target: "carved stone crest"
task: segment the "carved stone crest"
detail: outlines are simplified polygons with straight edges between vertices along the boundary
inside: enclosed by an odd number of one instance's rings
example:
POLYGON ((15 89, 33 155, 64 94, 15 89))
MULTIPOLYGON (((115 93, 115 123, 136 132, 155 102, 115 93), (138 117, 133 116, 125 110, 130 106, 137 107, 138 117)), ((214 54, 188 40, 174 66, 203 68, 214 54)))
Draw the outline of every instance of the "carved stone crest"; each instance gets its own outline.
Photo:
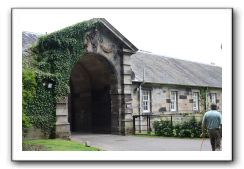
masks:
POLYGON ((102 50, 106 53, 111 53, 112 51, 112 46, 108 43, 100 43, 100 46, 102 50))
POLYGON ((85 39, 84 42, 86 50, 90 52, 96 52, 97 50, 98 45, 99 33, 97 29, 93 29, 85 35, 85 39))
POLYGON ((85 47, 88 53, 89 52, 97 52, 98 46, 102 49, 103 52, 107 53, 111 53, 113 49, 112 46, 112 44, 104 40, 104 39, 100 33, 98 29, 94 29, 90 31, 91 32, 86 33, 85 38, 85 42, 84 40, 85 47))

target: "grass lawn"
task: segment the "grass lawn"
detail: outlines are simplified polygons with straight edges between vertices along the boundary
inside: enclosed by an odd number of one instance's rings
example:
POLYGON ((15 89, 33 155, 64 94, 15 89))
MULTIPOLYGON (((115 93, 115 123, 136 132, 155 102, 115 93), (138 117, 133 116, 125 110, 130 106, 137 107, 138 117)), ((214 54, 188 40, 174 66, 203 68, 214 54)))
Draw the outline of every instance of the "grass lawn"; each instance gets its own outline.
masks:
POLYGON ((99 149, 94 147, 86 147, 86 146, 82 144, 77 142, 64 140, 58 139, 38 139, 36 140, 24 140, 22 146, 23 151, 99 151, 99 149))

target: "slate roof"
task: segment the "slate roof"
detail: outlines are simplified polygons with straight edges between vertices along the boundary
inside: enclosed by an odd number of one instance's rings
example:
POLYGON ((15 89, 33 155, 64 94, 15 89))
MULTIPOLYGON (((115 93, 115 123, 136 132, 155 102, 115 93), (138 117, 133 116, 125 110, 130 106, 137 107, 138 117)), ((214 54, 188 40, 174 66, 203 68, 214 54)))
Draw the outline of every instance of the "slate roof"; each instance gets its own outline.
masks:
POLYGON ((192 86, 213 87, 222 88, 222 67, 215 66, 199 63, 183 60, 167 57, 152 54, 139 51, 131 56, 131 62, 132 70, 135 75, 133 82, 139 81, 143 81, 143 68, 145 69, 145 73, 144 82, 151 83, 170 84, 181 85, 192 86))

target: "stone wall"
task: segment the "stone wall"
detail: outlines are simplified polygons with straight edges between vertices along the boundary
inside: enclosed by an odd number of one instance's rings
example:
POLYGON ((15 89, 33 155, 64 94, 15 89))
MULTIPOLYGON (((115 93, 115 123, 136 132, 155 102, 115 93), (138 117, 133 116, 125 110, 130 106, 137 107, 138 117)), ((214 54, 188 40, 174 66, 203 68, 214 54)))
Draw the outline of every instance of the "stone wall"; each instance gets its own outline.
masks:
POLYGON ((45 135, 41 130, 41 129, 34 128, 30 128, 28 129, 24 129, 23 132, 23 136, 22 134, 23 139, 48 139, 48 135, 45 135))
MULTIPOLYGON (((204 108, 205 107, 201 104, 200 89, 201 88, 193 87, 184 87, 171 85, 162 85, 144 84, 144 89, 147 89, 151 91, 151 112, 154 114, 169 114, 190 113, 198 113, 203 112, 204 108), (177 100, 178 104, 176 112, 171 112, 170 107, 170 95, 171 91, 177 91, 177 100), (193 107, 193 97, 192 93, 194 92, 198 92, 199 94, 199 110, 194 112, 193 107)), ((140 94, 139 88, 139 84, 141 83, 133 83, 132 92, 132 100, 133 114, 139 114, 140 109, 139 98, 139 92, 140 94)), ((208 109, 210 105, 210 94, 208 93, 216 93, 217 97, 217 102, 218 110, 222 112, 222 90, 220 89, 208 89, 207 100, 208 105, 207 103, 208 109)))

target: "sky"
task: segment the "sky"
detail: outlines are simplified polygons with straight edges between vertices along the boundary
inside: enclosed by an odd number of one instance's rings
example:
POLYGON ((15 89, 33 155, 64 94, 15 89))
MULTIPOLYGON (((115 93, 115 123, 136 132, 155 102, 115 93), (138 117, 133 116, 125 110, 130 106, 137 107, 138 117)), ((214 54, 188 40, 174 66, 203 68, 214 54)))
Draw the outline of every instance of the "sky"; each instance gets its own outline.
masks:
POLYGON ((139 49, 145 51, 165 56, 186 60, 208 64, 214 64, 222 67, 226 57, 231 57, 231 27, 231 10, 221 9, 72 9, 66 10, 62 9, 24 9, 26 10, 13 11, 19 16, 22 31, 28 31, 41 34, 50 33, 71 25, 94 18, 104 18, 108 21, 133 44, 139 49), (22 14, 18 15, 18 12, 22 14))

